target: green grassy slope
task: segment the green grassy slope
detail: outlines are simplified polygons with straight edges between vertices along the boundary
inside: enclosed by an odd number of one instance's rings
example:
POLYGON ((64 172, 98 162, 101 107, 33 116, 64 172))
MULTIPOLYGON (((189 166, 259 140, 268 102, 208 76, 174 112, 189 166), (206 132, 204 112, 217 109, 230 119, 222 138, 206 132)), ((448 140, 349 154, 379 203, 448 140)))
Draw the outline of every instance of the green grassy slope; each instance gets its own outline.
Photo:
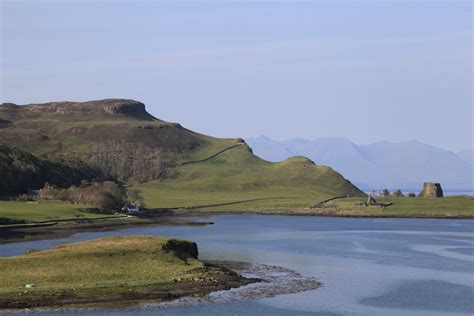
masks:
POLYGON ((376 207, 366 207, 358 204, 365 202, 366 198, 352 198, 338 199, 324 204, 322 208, 317 208, 313 210, 314 214, 342 216, 366 216, 399 217, 441 217, 445 218, 454 217, 467 217, 474 218, 474 197, 464 196, 451 196, 442 198, 419 198, 393 197, 377 198, 377 202, 386 204, 393 203, 393 205, 384 208, 376 207))
POLYGON ((142 283, 170 282, 177 277, 195 276, 191 271, 196 268, 203 267, 202 263, 190 257, 186 263, 173 253, 162 251, 162 246, 170 238, 148 237, 143 236, 137 237, 130 237, 112 237, 96 240, 60 246, 49 250, 34 252, 20 257, 4 258, 0 259, 2 282, 0 288, 0 292, 6 292, 24 289, 24 284, 35 284, 37 291, 52 289, 56 290, 78 288, 81 283, 85 287, 95 287, 98 283, 103 286, 111 286, 118 281, 129 281, 131 286, 142 283))
POLYGON ((213 158, 205 161, 180 166, 173 169, 164 180, 134 186, 143 196, 148 207, 159 208, 170 208, 203 206, 224 209, 294 207, 308 207, 318 200, 338 196, 360 196, 365 195, 331 168, 323 166, 317 166, 311 161, 303 157, 296 157, 277 163, 265 161, 252 154, 248 146, 242 145, 228 150, 213 158))

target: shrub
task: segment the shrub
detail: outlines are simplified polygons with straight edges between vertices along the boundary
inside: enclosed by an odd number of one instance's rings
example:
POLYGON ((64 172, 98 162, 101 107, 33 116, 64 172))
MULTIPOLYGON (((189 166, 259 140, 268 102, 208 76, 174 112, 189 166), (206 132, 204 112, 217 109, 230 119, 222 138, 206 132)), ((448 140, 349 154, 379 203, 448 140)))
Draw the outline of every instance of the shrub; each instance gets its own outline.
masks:
POLYGON ((77 188, 73 188, 67 189, 68 191, 67 198, 72 202, 78 204, 83 204, 87 205, 96 206, 105 209, 115 209, 121 207, 121 201, 118 201, 111 193, 106 190, 100 185, 93 185, 89 186, 85 186, 77 188))
POLYGON ((75 204, 82 204, 92 206, 99 208, 98 212, 102 213, 104 212, 99 210, 116 210, 121 208, 124 204, 129 203, 144 207, 144 203, 143 198, 139 195, 137 191, 131 190, 126 190, 121 184, 110 181, 86 183, 85 181, 79 186, 73 185, 67 189, 62 189, 56 188, 46 183, 43 189, 41 189, 38 198, 41 200, 57 200, 68 201, 75 204))
POLYGON ((18 201, 24 202, 28 201, 28 196, 26 194, 22 194, 20 195, 15 199, 18 201))

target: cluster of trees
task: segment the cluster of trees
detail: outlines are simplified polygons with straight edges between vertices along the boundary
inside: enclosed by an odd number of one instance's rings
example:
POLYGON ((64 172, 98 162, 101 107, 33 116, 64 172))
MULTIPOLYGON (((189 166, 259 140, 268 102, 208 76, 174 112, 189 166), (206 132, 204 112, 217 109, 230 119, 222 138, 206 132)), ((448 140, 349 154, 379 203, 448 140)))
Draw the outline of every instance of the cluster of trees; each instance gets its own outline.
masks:
POLYGON ((57 200, 70 201, 71 203, 89 205, 105 210, 118 210, 125 204, 131 204, 144 207, 143 199, 136 191, 129 189, 118 183, 111 181, 88 181, 92 179, 104 179, 101 173, 84 165, 79 161, 54 161, 33 155, 22 150, 0 145, 0 196, 18 196, 19 200, 35 199, 44 200, 57 200), (38 196, 25 193, 40 189, 38 196))
POLYGON ((74 184, 79 184, 82 179, 91 179, 97 176, 96 172, 89 168, 84 166, 71 166, 63 162, 47 160, 28 153, 22 150, 0 145, 0 196, 14 195, 28 192, 29 189, 38 189, 42 187, 46 181, 53 183, 61 187, 68 187, 74 184))
MULTIPOLYGON (((392 194, 388 189, 384 189, 383 191, 382 189, 382 196, 387 197, 391 196, 396 197, 406 197, 400 189, 395 190, 392 194)), ((410 197, 416 197, 416 194, 414 193, 408 193, 407 196, 410 197)))
POLYGON ((163 158, 160 150, 155 149, 148 147, 141 143, 133 142, 110 142, 93 144, 89 146, 87 156, 82 158, 87 164, 120 181, 131 183, 132 182, 144 182, 154 180, 161 178, 166 166, 166 159, 163 158))
POLYGON ((66 189, 58 188, 47 183, 45 185, 39 192, 38 199, 41 200, 59 200, 68 201, 75 204, 83 204, 97 207, 104 210, 118 210, 125 204, 133 204, 141 207, 145 207, 143 199, 136 191, 127 189, 120 184, 111 181, 95 182, 82 181, 78 186, 74 185, 66 189))

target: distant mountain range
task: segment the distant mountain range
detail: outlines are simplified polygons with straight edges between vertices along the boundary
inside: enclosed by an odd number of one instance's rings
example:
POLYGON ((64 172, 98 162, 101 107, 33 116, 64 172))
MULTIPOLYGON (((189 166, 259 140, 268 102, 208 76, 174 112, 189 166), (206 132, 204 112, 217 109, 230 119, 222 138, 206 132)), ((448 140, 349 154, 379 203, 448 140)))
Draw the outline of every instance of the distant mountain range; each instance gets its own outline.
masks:
POLYGON ((440 182, 445 190, 473 190, 473 150, 466 150, 456 153, 416 141, 394 142, 379 142, 367 145, 357 145, 344 138, 321 138, 313 140, 299 139, 291 139, 283 141, 276 141, 264 136, 246 139, 256 155, 271 161, 279 161, 295 155, 302 155, 314 160, 316 164, 330 166, 341 173, 359 187, 365 189, 394 188, 409 189, 421 189, 423 181, 433 181, 440 182))

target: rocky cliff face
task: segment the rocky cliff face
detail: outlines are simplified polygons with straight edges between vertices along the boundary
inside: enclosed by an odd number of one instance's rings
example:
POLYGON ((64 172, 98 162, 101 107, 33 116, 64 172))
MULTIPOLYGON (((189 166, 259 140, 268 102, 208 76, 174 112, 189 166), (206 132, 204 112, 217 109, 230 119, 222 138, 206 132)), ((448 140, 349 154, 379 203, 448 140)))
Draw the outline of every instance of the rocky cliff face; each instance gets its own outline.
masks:
POLYGON ((419 195, 419 197, 443 197, 443 191, 441 187, 440 183, 437 183, 425 182, 423 186, 423 188, 419 195))

